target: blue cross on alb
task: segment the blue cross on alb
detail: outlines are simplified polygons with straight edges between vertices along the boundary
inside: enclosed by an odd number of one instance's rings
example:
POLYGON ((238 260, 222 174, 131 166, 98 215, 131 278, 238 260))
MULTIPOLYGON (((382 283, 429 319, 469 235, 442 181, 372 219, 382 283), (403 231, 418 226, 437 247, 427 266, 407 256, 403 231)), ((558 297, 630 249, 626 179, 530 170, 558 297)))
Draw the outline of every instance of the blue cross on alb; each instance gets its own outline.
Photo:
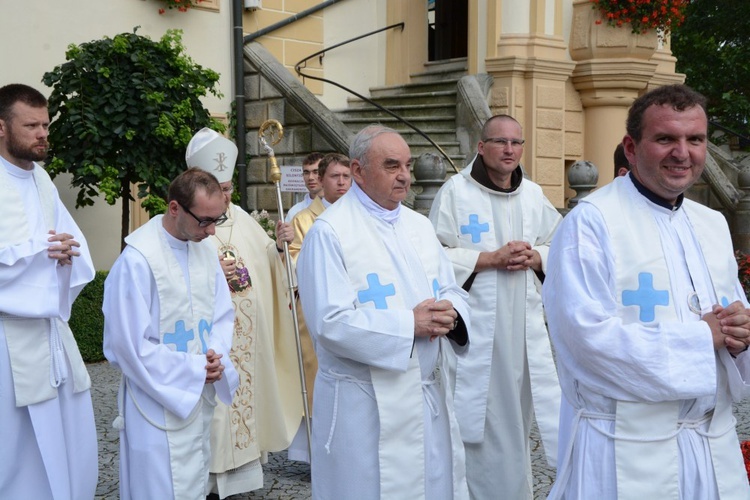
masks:
POLYGON ((622 302, 624 306, 636 305, 640 307, 639 319, 643 322, 652 322, 655 318, 655 306, 667 306, 669 303, 669 292, 666 290, 656 290, 653 286, 653 273, 639 273, 638 279, 639 285, 638 290, 624 290, 622 293, 622 302))
POLYGON ((199 337, 201 341, 202 348, 202 352, 205 354, 208 350, 207 345, 205 332, 206 334, 207 332, 209 337, 211 335, 212 323, 209 323, 206 319, 201 319, 199 323, 199 337))
POLYGON ((183 352, 188 352, 188 342, 194 339, 195 336, 193 330, 185 330, 185 323, 182 319, 175 323, 175 332, 169 333, 165 333, 163 337, 163 344, 174 344, 176 347, 176 351, 183 352))
POLYGON ((371 273, 367 275, 368 288, 358 292, 358 299, 360 303, 364 303, 370 301, 374 302, 376 309, 387 309, 388 307, 386 297, 395 295, 395 287, 393 284, 381 285, 379 281, 379 276, 375 273, 371 273))
POLYGON ((460 230, 461 234, 471 234, 472 243, 479 243, 481 239, 481 233, 485 232, 489 232, 489 223, 479 223, 478 214, 469 214, 469 224, 460 226, 460 230))

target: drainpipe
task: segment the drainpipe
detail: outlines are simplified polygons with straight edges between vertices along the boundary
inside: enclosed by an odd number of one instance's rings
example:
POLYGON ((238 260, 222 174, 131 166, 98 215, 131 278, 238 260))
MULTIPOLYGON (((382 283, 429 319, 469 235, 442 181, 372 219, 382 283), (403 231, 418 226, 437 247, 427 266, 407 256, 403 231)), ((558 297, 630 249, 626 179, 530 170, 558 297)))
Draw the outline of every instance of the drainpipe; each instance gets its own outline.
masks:
POLYGON ((234 98, 236 123, 235 128, 235 136, 238 149, 238 157, 236 165, 238 169, 240 196, 240 207, 248 212, 247 185, 246 146, 245 133, 245 104, 244 87, 243 26, 243 0, 232 0, 232 25, 233 47, 234 79, 234 98))
POLYGON ((235 135, 238 149, 238 160, 235 166, 238 170, 241 208, 248 211, 247 200, 247 177, 245 129, 244 62, 243 48, 245 43, 249 43, 260 37, 308 16, 331 5, 337 3, 342 0, 327 0, 270 26, 243 37, 243 22, 244 0, 232 0, 233 61, 234 65, 234 96, 236 123, 235 135))

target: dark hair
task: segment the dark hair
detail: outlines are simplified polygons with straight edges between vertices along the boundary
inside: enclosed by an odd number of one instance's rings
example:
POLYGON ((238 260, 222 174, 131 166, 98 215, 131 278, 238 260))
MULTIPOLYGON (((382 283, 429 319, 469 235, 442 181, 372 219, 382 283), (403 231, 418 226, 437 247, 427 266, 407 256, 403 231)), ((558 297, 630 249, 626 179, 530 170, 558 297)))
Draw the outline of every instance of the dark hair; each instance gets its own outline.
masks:
POLYGON ((651 106, 660 106, 667 105, 671 106, 673 110, 680 112, 699 105, 707 115, 706 106, 706 97, 685 85, 678 84, 659 87, 644 94, 634 101, 629 110, 626 125, 627 132, 635 142, 639 142, 642 138, 643 126, 643 116, 646 110, 651 106))
POLYGON ((210 173, 203 170, 198 167, 191 167, 175 178, 170 184, 168 190, 168 201, 176 201, 185 208, 192 208, 197 189, 203 189, 207 195, 210 196, 221 192, 221 188, 216 178, 210 173))
POLYGON ((512 121, 516 123, 520 126, 520 123, 516 119, 509 115, 505 114, 498 114, 500 115, 495 115, 488 119, 485 123, 482 128, 481 135, 481 139, 483 143, 488 137, 488 133, 490 125, 495 121, 508 120, 512 121))
POLYGON ((44 95, 35 89, 27 85, 21 84, 9 84, 0 88, 0 120, 9 121, 13 118, 12 113, 12 107, 17 102, 21 102, 29 106, 37 108, 43 107, 47 107, 47 100, 44 95))
POLYGON ((624 167, 630 170, 630 165, 628 160, 624 152, 624 147, 622 143, 617 145, 617 146, 614 152, 613 160, 614 162, 614 174, 617 178, 619 169, 624 167))
POLYGON ((339 164, 350 168, 350 161, 348 157, 342 154, 336 153, 328 153, 321 159, 318 165, 318 176, 322 179, 327 169, 330 165, 339 164))
POLYGON ((302 163, 303 167, 309 165, 313 164, 319 161, 324 157, 323 153, 317 152, 312 152, 306 156, 302 163))

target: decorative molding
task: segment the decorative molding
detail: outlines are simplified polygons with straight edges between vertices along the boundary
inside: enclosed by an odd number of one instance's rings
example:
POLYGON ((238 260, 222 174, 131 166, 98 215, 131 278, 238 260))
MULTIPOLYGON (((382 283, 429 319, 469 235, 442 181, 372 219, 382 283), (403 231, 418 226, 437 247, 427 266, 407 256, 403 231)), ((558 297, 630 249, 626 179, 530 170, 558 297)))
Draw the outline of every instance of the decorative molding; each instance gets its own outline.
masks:
POLYGON ((220 0, 203 0, 200 2, 196 2, 193 7, 200 10, 204 10, 218 12, 220 11, 220 0))

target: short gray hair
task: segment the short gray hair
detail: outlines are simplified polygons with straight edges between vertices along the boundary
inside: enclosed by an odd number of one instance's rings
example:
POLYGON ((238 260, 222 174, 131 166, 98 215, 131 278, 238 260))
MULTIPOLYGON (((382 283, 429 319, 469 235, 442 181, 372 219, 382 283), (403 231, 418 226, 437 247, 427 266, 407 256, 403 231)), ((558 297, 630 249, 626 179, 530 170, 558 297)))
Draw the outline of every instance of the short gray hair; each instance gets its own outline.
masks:
POLYGON ((364 169, 367 165, 367 155, 375 138, 383 134, 389 133, 398 134, 397 130, 378 124, 374 124, 366 127, 357 133, 351 143, 349 150, 349 157, 352 161, 357 160, 364 169))

